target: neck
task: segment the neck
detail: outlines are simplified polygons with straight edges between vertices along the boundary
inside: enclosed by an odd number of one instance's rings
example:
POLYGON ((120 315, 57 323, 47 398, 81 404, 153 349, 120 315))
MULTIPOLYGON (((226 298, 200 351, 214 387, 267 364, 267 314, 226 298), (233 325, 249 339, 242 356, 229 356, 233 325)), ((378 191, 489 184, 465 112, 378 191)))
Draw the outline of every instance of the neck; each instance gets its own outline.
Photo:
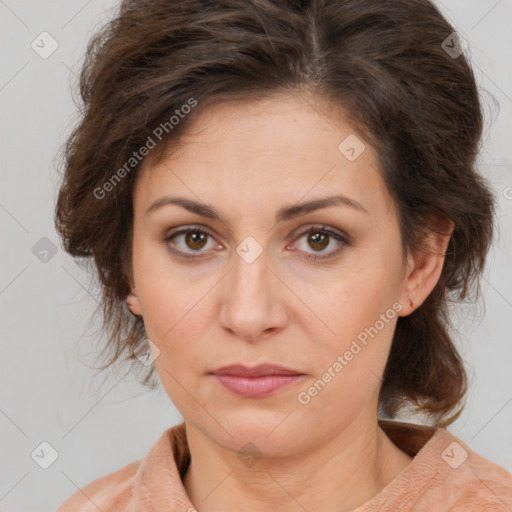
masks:
POLYGON ((412 459, 393 444, 378 425, 376 418, 373 423, 365 423, 366 428, 355 422, 347 427, 344 431, 305 452, 297 453, 288 457, 265 456, 249 467, 244 465, 236 452, 221 447, 193 426, 187 425, 187 438, 191 455, 191 462, 184 480, 185 489, 195 508, 201 512, 250 510, 255 512, 278 508, 281 512, 296 511, 300 507, 306 510, 334 510, 340 512, 353 510, 376 495, 404 469, 412 459))

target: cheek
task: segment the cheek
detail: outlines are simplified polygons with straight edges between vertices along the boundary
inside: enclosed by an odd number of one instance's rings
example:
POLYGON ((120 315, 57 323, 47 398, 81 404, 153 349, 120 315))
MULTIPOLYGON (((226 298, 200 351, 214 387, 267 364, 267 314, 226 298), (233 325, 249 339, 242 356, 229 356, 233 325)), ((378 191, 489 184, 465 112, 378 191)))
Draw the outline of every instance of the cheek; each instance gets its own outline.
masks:
POLYGON ((315 367, 318 378, 332 367, 341 355, 343 370, 334 373, 339 374, 343 373, 345 378, 353 382, 370 377, 370 368, 376 376, 381 374, 387 359, 400 306, 393 293, 385 292, 375 281, 366 279, 341 283, 334 287, 327 293, 317 295, 314 307, 324 322, 309 334, 314 342, 314 350, 317 360, 315 367), (325 328, 324 324, 329 328, 329 333, 325 328))
POLYGON ((315 369, 314 376, 298 390, 300 394, 296 397, 297 407, 305 422, 321 417, 324 424, 338 425, 353 418, 370 399, 378 393, 391 346, 394 328, 398 317, 397 305, 377 287, 363 286, 356 286, 352 283, 337 287, 336 291, 328 302, 328 309, 324 309, 325 321, 335 334, 331 335, 320 328, 314 338, 315 346, 310 347, 315 355, 312 363, 315 369))
POLYGON ((206 406, 203 397, 198 391, 198 376, 210 368, 208 352, 197 341, 205 339, 204 332, 204 322, 208 314, 207 310, 208 304, 206 299, 201 301, 196 294, 191 295, 166 285, 160 280, 144 297, 146 301, 147 309, 145 316, 145 323, 148 336, 158 347, 160 351, 159 356, 154 363, 161 383, 167 394, 181 414, 188 417, 195 414, 196 407, 200 407, 197 412, 201 414, 201 405, 206 406))
POLYGON ((330 400, 336 401, 343 400, 346 408, 356 407, 367 399, 379 384, 386 364, 396 323, 401 306, 397 301, 399 294, 400 259, 383 252, 375 252, 362 255, 339 276, 334 276, 310 292, 311 307, 330 329, 330 335, 322 325, 311 335, 315 342, 314 351, 316 358, 314 382, 320 380, 315 388, 311 390, 311 404, 316 403, 313 407, 327 407, 330 400))
POLYGON ((205 287, 199 285, 200 279, 188 270, 182 271, 176 264, 172 264, 171 258, 164 245, 156 242, 147 232, 140 233, 136 231, 134 238, 133 253, 133 266, 137 297, 141 307, 148 336, 160 347, 167 339, 171 339, 178 328, 183 328, 183 324, 189 323, 189 319, 187 312, 192 310, 201 297, 201 290, 205 287))
POLYGON ((308 296, 308 303, 338 337, 347 340, 355 337, 366 328, 375 324, 384 313, 389 312, 388 317, 394 318, 395 314, 396 302, 400 294, 400 269, 396 258, 388 258, 374 254, 368 258, 360 257, 357 263, 348 267, 339 275, 334 274, 324 281, 321 286, 310 289, 308 296))
POLYGON ((169 352, 177 356, 171 359, 184 359, 195 345, 192 341, 199 339, 203 330, 203 323, 208 314, 206 310, 207 304, 205 287, 196 285, 192 293, 188 293, 174 281, 168 283, 164 280, 157 280, 153 284, 149 281, 145 283, 143 290, 139 292, 139 298, 144 305, 144 320, 148 336, 159 348, 164 356, 169 352))

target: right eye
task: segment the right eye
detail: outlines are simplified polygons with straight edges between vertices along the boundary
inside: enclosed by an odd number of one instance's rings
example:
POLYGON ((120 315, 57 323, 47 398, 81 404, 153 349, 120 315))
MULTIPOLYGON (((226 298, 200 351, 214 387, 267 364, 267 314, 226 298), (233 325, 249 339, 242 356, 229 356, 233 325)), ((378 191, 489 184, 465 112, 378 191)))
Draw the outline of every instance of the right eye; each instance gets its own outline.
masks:
MULTIPOLYGON (((198 257, 193 253, 203 253, 207 252, 204 248, 207 246, 209 237, 213 239, 213 234, 208 230, 202 227, 187 227, 189 228, 179 229, 173 232, 167 234, 163 241, 165 242, 172 253, 181 258, 188 259, 197 259, 198 257), (176 248, 180 243, 182 244, 181 248, 176 248)), ((219 245, 212 242, 213 246, 217 248, 223 248, 219 245)))

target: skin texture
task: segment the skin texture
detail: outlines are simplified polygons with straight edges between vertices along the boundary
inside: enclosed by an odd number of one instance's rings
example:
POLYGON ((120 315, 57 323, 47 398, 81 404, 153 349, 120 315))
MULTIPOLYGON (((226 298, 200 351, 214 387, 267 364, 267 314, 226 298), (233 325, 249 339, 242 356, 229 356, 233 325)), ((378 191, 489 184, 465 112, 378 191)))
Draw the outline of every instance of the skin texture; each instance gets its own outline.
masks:
POLYGON ((202 512, 241 510, 317 510, 349 510, 372 498, 407 466, 412 459, 395 446, 378 426, 378 395, 398 315, 405 316, 425 300, 439 278, 449 237, 431 236, 429 249, 403 259, 401 237, 394 203, 378 171, 377 154, 346 120, 342 110, 315 96, 289 93, 249 102, 225 102, 205 108, 188 128, 177 149, 173 149, 159 164, 143 166, 134 187, 133 277, 132 292, 126 301, 133 313, 143 316, 148 336, 160 352, 154 363, 164 388, 185 420, 192 461, 184 485, 195 507, 202 512), (305 376, 290 386, 264 398, 243 398, 223 388, 209 372, 226 364, 241 363, 250 366, 267 361, 300 371, 305 376), (306 405, 298 402, 298 393, 306 391, 347 351, 358 334, 375 323, 394 303, 402 308, 306 405), (344 205, 320 209, 276 224, 275 213, 283 206, 338 194, 359 202, 367 212, 344 205), (226 222, 203 217, 175 205, 166 205, 146 215, 149 206, 164 195, 182 197, 212 205, 220 212, 226 222), (337 148, 352 133, 366 144, 363 153, 352 162, 337 148), (349 246, 329 236, 320 243, 308 239, 307 229, 317 226, 351 237, 349 246), (213 236, 194 241, 183 234, 165 242, 172 229, 199 226, 208 228, 213 236), (235 250, 250 235, 264 251, 249 264, 235 250), (249 468, 237 452, 250 453, 256 446, 260 458, 249 468), (196 260, 182 260, 170 251, 170 247, 196 256, 196 260), (326 256, 322 261, 307 260, 307 255, 326 256))

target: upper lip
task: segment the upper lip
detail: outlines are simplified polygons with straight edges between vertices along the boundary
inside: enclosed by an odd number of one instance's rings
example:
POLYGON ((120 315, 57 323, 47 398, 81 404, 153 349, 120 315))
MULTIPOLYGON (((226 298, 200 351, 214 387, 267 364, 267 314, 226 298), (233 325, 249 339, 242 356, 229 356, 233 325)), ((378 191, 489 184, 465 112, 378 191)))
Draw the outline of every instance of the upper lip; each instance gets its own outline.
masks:
POLYGON ((249 367, 239 364, 230 365, 224 366, 211 372, 212 373, 218 375, 249 376, 283 375, 303 375, 301 372, 278 365, 270 364, 266 363, 251 367, 249 367))

